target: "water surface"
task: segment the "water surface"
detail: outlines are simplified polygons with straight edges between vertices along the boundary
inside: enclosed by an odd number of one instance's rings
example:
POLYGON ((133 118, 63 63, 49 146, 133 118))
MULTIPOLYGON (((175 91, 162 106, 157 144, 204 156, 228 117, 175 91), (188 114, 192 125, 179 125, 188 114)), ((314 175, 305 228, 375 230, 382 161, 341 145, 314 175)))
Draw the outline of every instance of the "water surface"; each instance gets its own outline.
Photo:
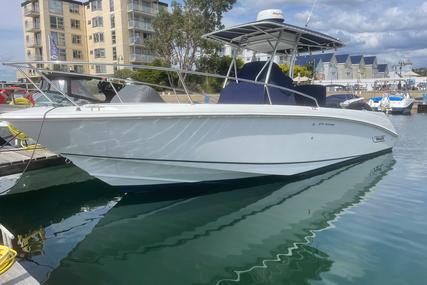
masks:
POLYGON ((424 284, 427 277, 427 150, 427 116, 413 115, 391 117, 401 136, 393 152, 359 163, 350 165, 303 180, 269 179, 248 180, 237 183, 215 183, 176 187, 156 192, 126 195, 96 180, 65 185, 0 199, 0 221, 21 238, 22 263, 38 280, 48 284, 424 284))

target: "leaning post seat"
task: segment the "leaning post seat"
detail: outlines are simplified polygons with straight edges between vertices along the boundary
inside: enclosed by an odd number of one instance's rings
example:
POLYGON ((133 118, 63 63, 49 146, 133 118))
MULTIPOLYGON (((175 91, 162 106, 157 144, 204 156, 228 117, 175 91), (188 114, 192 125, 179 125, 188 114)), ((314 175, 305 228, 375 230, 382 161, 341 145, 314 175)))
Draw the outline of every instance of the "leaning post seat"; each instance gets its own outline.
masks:
MULTIPOLYGON (((219 104, 267 104, 269 103, 267 94, 263 85, 246 82, 239 82, 231 81, 220 93, 219 104)), ((273 62, 269 83, 275 85, 291 89, 294 89, 293 80, 285 75, 277 64, 273 62)), ((294 94, 277 88, 269 87, 270 96, 273 104, 282 105, 296 105, 296 102, 294 94)), ((246 63, 238 74, 238 78, 250 80, 255 80, 257 76, 265 64, 265 61, 246 63)), ((268 66, 266 66, 256 81, 264 82, 267 74, 268 66)))
MULTIPOLYGON (((295 86, 295 90, 315 98, 318 102, 319 106, 323 106, 322 107, 326 105, 326 87, 322 85, 316 85, 312 84, 314 85, 303 85, 295 86)), ((303 96, 297 95, 295 97, 296 101, 296 105, 303 106, 316 106, 315 102, 311 99, 303 96)))

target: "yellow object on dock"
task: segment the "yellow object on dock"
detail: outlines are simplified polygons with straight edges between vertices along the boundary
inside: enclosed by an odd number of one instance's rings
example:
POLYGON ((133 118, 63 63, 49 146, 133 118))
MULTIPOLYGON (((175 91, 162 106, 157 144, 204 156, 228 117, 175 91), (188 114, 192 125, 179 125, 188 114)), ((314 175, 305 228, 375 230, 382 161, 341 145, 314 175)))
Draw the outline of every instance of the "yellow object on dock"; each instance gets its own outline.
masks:
POLYGON ((11 123, 8 123, 7 127, 12 136, 13 136, 17 139, 21 140, 22 141, 28 140, 29 137, 24 133, 15 128, 11 123))
POLYGON ((0 275, 4 273, 14 264, 17 253, 16 251, 8 247, 1 245, 0 246, 0 275))
POLYGON ((41 149, 44 147, 39 144, 30 144, 28 145, 29 138, 26 134, 21 131, 17 129, 10 123, 9 122, 7 126, 11 135, 17 139, 21 141, 20 142, 22 149, 28 150, 41 149))

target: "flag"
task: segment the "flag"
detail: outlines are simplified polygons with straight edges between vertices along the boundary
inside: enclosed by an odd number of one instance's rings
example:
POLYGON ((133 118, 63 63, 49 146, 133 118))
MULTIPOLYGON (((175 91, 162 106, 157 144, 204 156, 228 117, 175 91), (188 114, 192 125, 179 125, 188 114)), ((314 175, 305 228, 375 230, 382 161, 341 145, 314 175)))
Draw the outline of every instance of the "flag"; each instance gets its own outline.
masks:
POLYGON ((49 37, 49 46, 50 56, 50 60, 58 60, 59 58, 59 50, 56 44, 54 39, 50 36, 49 37))

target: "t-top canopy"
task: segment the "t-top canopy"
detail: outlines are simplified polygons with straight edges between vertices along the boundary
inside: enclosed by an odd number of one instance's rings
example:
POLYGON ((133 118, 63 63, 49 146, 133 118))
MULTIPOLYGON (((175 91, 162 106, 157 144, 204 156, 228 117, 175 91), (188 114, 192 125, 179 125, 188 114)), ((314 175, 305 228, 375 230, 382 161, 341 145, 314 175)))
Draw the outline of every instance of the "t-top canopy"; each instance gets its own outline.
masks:
POLYGON ((236 26, 217 31, 204 35, 205 39, 211 40, 223 43, 234 47, 247 49, 263 53, 272 53, 277 45, 277 53, 290 54, 297 48, 296 52, 300 53, 320 51, 343 47, 343 43, 339 40, 324 34, 307 29, 276 21, 268 20, 264 20, 236 26))

